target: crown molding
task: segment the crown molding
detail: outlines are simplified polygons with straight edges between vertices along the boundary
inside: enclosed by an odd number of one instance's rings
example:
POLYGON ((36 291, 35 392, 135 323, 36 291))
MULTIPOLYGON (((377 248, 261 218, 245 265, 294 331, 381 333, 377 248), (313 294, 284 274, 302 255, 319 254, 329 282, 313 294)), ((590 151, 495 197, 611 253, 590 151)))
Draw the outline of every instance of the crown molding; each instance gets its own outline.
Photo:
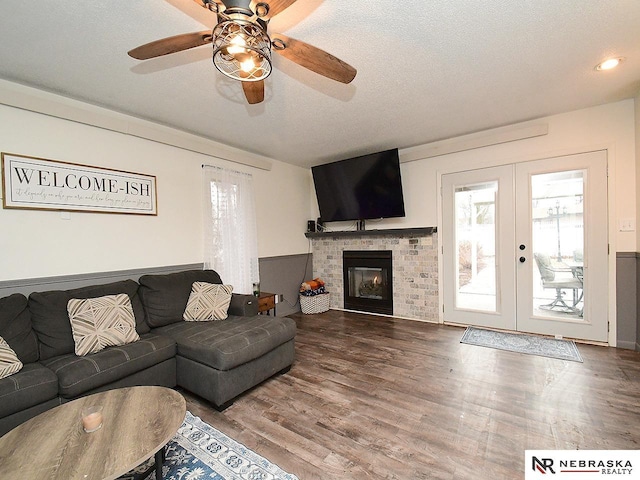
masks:
POLYGON ((408 148, 405 148, 400 151, 400 162, 404 163, 429 158, 475 149, 546 135, 548 134, 548 124, 537 122, 535 123, 517 124, 478 132, 408 148))
POLYGON ((268 171, 272 169, 273 162, 270 158, 248 152, 190 133, 93 105, 52 93, 0 79, 0 104, 120 133, 191 151, 268 171))

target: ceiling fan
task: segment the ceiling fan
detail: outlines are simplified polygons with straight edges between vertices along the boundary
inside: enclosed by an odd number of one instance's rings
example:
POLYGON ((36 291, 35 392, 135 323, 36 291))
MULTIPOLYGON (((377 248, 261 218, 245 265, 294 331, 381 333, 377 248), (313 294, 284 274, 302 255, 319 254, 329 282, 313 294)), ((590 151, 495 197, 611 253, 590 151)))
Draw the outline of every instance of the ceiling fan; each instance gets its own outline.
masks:
POLYGON ((213 63, 219 71, 228 77, 241 81, 245 96, 249 104, 261 103, 264 99, 264 80, 272 71, 271 54, 272 50, 294 62, 325 77, 347 84, 355 78, 357 71, 351 66, 327 52, 304 42, 276 33, 268 34, 267 29, 270 19, 292 5, 297 0, 193 0, 198 4, 217 15, 217 22, 212 31, 202 31, 178 35, 151 42, 133 49, 127 53, 135 59, 144 60, 182 51, 211 43, 213 47, 213 63))

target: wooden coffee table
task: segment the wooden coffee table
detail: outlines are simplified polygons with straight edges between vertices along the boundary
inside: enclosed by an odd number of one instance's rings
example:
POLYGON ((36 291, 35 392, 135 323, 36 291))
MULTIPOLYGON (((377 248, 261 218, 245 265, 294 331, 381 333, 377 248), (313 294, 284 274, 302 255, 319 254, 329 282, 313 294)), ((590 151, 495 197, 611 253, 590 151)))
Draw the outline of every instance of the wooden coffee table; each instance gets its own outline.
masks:
POLYGON ((183 423, 186 411, 186 400, 177 392, 166 387, 140 386, 107 391, 78 399, 54 408, 27 421, 0 438, 0 476, 6 478, 83 480, 116 479, 155 455, 156 461, 156 478, 161 478, 161 468, 164 457, 164 447, 183 423), (92 433, 85 433, 82 426, 80 409, 90 405, 103 405, 103 427, 92 433))

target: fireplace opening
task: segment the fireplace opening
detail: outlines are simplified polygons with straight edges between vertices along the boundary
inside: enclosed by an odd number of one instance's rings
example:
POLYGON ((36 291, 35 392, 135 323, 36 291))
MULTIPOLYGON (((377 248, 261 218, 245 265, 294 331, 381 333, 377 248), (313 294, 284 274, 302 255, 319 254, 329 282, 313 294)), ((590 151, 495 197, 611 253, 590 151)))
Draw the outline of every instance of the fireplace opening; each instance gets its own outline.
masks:
POLYGON ((344 308, 353 310, 393 315, 392 266, 392 251, 387 250, 383 251, 343 251, 344 300, 344 308))

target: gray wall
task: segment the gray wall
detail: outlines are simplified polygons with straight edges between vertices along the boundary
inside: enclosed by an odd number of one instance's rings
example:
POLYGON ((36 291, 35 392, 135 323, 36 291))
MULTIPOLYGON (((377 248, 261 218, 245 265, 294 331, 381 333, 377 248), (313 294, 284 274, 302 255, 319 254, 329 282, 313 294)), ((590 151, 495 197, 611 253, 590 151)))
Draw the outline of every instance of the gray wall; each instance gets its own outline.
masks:
MULTIPOLYGON (((277 316, 282 316, 299 311, 298 291, 301 282, 312 277, 311 254, 296 255, 271 257, 259 259, 261 290, 278 294, 277 316)), ((41 291, 73 289, 89 285, 114 282, 127 279, 138 280, 143 274, 159 274, 176 272, 193 269, 202 269, 204 264, 200 263, 141 269, 61 276, 0 282, 0 298, 15 293, 21 293, 27 296, 32 292, 41 291)))
MULTIPOLYGON (((635 252, 619 252, 616 257, 617 279, 617 330, 616 335, 618 347, 640 351, 640 296, 638 292, 640 285, 640 254, 635 252)), ((307 254, 261 258, 259 262, 261 283, 261 290, 278 294, 277 316, 283 316, 300 311, 298 291, 301 282, 312 278, 312 254, 307 254)), ((203 268, 202 263, 152 268, 81 275, 75 275, 0 282, 0 298, 15 293, 22 293, 26 295, 34 291, 58 290, 71 289, 93 284, 113 282, 126 279, 136 280, 143 274, 164 273, 203 268)))
POLYGON ((176 272, 193 269, 203 269, 203 263, 197 264, 190 264, 148 268, 131 270, 60 276, 28 279, 12 281, 4 281, 0 282, 0 297, 4 297, 14 293, 21 293, 27 296, 33 292, 56 290, 67 290, 97 284, 114 282, 129 279, 137 281, 140 276, 147 274, 160 274, 176 272))
POLYGON ((304 254, 263 258, 259 260, 261 291, 275 293, 281 296, 276 309, 277 316, 285 316, 291 313, 300 311, 300 308, 298 296, 300 285, 305 280, 311 279, 313 274, 312 267, 312 257, 310 253, 304 254))
POLYGON ((638 289, 640 285, 640 270, 639 266, 640 258, 640 254, 636 253, 635 255, 636 261, 636 281, 635 285, 636 299, 636 314, 635 318, 636 324, 636 337, 635 350, 640 352, 640 317, 637 312, 640 312, 640 295, 638 295, 638 289))
POLYGON ((640 331, 638 317, 639 305, 640 299, 638 295, 638 287, 640 284, 640 270, 638 266, 640 255, 634 252, 618 252, 616 258, 617 307, 617 333, 616 331, 617 345, 620 348, 633 349, 640 351, 640 331))

